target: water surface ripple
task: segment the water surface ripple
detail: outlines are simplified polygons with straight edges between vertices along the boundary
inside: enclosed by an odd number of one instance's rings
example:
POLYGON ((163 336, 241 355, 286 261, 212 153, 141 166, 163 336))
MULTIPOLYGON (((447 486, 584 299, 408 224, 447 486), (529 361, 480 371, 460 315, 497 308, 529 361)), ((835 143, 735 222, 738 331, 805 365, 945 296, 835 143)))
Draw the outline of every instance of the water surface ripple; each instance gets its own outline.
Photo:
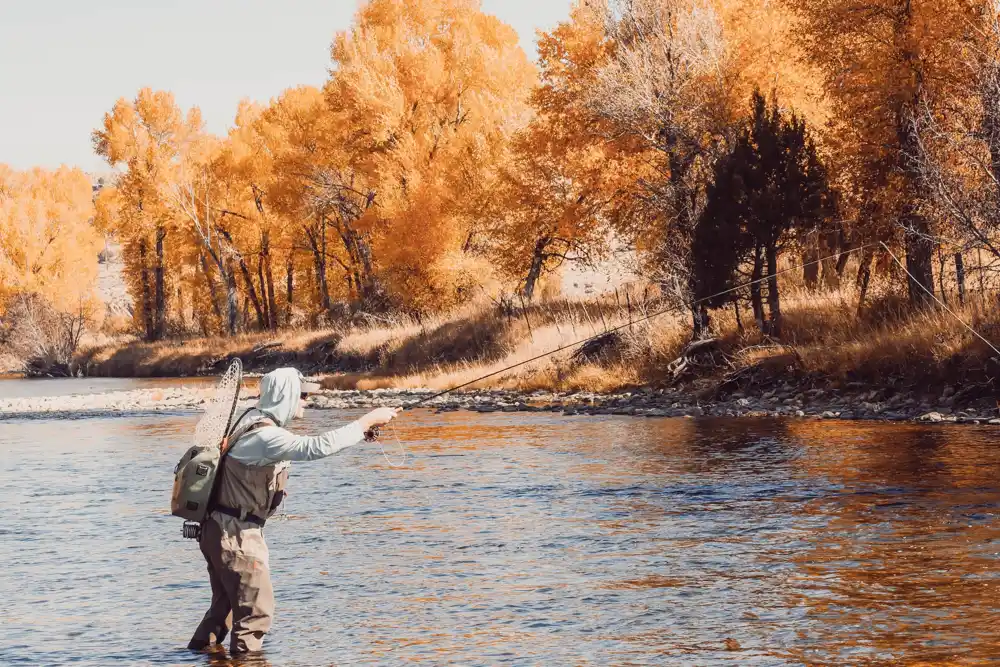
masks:
MULTIPOLYGON (((377 447, 363 445, 324 461, 294 465, 285 515, 266 526, 278 614, 260 665, 305 666, 336 664, 715 665, 887 664, 916 661, 978 664, 1000 657, 996 526, 1000 457, 994 430, 808 421, 569 418, 553 415, 416 412, 399 421, 398 432, 411 455, 405 468, 388 467, 377 447)), ((6 508, 0 526, 0 663, 7 665, 225 665, 224 657, 193 654, 182 648, 207 605, 209 593, 203 562, 194 542, 180 539, 180 520, 168 515, 172 467, 189 439, 195 415, 2 422, 0 492, 6 508)), ((318 433, 351 415, 317 410, 302 423, 301 430, 318 433)))

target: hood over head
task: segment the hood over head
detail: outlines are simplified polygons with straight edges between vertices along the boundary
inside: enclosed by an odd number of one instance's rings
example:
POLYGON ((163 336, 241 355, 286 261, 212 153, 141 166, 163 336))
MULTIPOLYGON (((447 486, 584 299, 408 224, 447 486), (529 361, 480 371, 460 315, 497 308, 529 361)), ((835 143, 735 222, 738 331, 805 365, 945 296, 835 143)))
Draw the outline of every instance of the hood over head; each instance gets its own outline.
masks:
POLYGON ((281 368, 266 374, 260 380, 260 394, 257 406, 258 410, 272 418, 278 426, 284 427, 290 422, 298 410, 301 393, 306 393, 315 391, 320 387, 313 383, 305 382, 300 372, 294 368, 281 368))

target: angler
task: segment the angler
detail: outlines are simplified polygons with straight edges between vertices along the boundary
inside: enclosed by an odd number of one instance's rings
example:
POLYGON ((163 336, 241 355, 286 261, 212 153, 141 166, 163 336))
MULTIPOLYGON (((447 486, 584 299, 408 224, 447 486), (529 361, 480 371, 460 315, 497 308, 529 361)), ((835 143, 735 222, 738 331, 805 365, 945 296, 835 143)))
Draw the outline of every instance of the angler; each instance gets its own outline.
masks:
POLYGON ((190 649, 201 650, 215 643, 221 644, 231 629, 231 654, 260 651, 265 634, 270 630, 275 604, 269 573, 269 555, 262 531, 266 521, 276 510, 284 497, 290 462, 321 459, 362 441, 372 429, 390 422, 398 414, 395 408, 380 408, 343 427, 315 436, 296 435, 283 428, 294 418, 303 417, 305 396, 320 389, 317 384, 305 382, 295 368, 282 368, 267 374, 260 380, 260 396, 256 407, 244 412, 230 431, 228 449, 222 457, 207 516, 201 524, 199 544, 207 564, 212 592, 211 605, 188 644, 190 649))

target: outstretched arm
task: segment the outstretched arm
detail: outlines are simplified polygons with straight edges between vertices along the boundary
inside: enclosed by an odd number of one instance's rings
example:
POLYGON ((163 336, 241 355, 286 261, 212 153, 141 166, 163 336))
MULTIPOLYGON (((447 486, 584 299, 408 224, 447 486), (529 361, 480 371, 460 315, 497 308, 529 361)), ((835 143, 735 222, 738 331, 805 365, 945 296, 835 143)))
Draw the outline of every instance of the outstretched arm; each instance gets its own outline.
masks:
POLYGON ((268 427, 262 428, 239 442, 228 455, 239 461, 251 465, 265 465, 282 461, 309 461, 327 457, 362 441, 366 431, 375 426, 387 423, 399 412, 393 408, 380 408, 369 413, 347 425, 316 436, 297 435, 279 427, 268 427))

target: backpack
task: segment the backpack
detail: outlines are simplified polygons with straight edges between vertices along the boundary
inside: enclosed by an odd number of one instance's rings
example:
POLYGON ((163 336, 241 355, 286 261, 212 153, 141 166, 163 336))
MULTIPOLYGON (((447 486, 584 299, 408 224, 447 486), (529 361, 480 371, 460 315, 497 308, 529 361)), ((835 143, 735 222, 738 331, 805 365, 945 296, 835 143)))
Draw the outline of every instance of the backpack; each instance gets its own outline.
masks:
POLYGON ((171 498, 171 514, 186 519, 182 532, 184 537, 197 539, 199 531, 192 524, 201 524, 207 516, 213 499, 216 484, 223 461, 229 450, 230 440, 238 424, 253 408, 243 413, 218 445, 194 445, 187 450, 174 469, 174 481, 171 498))

